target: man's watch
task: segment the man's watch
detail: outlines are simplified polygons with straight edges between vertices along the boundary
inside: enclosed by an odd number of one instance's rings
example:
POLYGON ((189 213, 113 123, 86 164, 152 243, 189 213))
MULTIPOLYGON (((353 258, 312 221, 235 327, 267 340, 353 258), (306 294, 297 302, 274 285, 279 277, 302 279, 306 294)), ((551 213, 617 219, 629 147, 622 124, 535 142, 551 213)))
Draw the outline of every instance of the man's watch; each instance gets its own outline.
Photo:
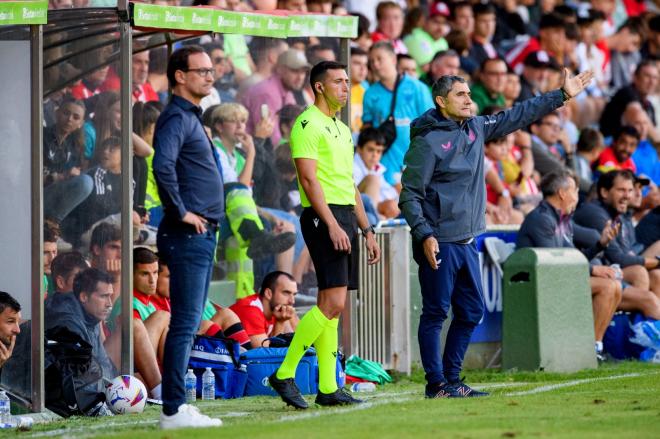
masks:
POLYGON ((564 102, 570 100, 572 97, 565 91, 563 87, 560 88, 560 89, 562 93, 563 99, 564 102))
POLYGON ((366 238, 369 232, 375 234, 375 230, 373 225, 369 225, 369 226, 361 230, 364 237, 366 238))

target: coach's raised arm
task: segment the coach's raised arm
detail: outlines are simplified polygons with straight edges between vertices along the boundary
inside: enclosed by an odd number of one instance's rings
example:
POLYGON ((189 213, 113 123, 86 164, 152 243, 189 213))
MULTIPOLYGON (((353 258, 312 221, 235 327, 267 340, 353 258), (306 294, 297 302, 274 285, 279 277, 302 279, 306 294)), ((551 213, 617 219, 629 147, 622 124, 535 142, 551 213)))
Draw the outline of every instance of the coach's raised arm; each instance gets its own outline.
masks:
POLYGON ((560 107, 568 100, 580 93, 591 81, 594 73, 587 71, 572 78, 566 69, 561 88, 525 101, 506 111, 487 116, 472 116, 473 103, 467 82, 460 76, 442 76, 433 86, 432 93, 436 108, 429 110, 413 122, 411 129, 411 145, 405 157, 399 206, 411 229, 413 240, 413 256, 419 265, 419 277, 423 299, 423 307, 419 329, 420 352, 427 379, 426 397, 446 397, 482 396, 486 393, 473 390, 459 379, 463 358, 472 333, 483 315, 482 286, 475 237, 485 231, 486 191, 484 175, 484 143, 492 139, 497 139, 528 125, 542 116, 560 107), (440 333, 451 302, 453 309, 453 319, 448 333, 444 355, 440 354, 440 333))

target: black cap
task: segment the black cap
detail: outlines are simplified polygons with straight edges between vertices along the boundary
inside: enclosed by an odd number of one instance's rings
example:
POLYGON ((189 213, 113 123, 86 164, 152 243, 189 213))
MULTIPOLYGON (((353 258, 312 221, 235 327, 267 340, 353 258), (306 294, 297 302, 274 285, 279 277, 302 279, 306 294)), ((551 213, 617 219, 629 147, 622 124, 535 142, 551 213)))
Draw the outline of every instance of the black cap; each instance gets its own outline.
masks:
POLYGON ((561 70, 561 67, 554 57, 550 56, 546 51, 541 50, 529 53, 524 60, 524 65, 527 66, 537 68, 549 68, 555 70, 561 70))

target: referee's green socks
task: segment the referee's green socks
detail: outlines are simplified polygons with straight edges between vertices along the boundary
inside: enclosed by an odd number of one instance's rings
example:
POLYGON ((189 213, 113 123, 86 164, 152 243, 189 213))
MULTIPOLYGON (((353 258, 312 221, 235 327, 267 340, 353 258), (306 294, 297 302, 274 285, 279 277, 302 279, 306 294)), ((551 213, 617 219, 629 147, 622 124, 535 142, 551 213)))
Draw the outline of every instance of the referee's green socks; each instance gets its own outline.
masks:
POLYGON ((287 354, 282 364, 276 373, 276 378, 281 379, 294 378, 297 366, 304 353, 311 347, 328 325, 330 321, 321 311, 318 306, 314 306, 300 321, 296 328, 294 337, 288 349, 287 354))
POLYGON ((326 394, 331 394, 337 390, 336 371, 338 343, 338 329, 339 319, 336 318, 329 321, 327 325, 314 344, 317 353, 319 368, 319 392, 326 394))

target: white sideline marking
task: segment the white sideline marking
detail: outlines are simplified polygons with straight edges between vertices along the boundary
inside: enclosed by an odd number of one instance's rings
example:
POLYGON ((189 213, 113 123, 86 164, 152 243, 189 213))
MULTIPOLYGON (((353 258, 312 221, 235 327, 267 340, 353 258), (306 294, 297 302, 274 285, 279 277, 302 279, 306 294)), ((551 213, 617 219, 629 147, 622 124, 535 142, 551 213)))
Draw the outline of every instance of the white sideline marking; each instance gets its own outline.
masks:
POLYGON ((405 397, 401 398, 385 398, 367 401, 361 404, 348 407, 332 409, 318 410, 295 415, 290 415, 282 417, 274 422, 292 421, 297 420, 313 418, 331 414, 333 415, 347 413, 360 410, 364 410, 373 407, 382 405, 393 402, 397 403, 402 402, 407 402, 416 398, 411 397, 405 397))
POLYGON ((617 375, 607 377, 591 378, 576 380, 560 383, 538 387, 531 390, 508 393, 503 396, 519 396, 542 393, 554 390, 561 388, 579 385, 593 382, 620 379, 652 375, 656 373, 645 374, 637 373, 631 373, 627 374, 617 375))
POLYGON ((97 425, 91 425, 83 427, 71 428, 63 428, 61 429, 48 431, 31 433, 27 435, 23 434, 20 436, 29 437, 46 437, 64 435, 71 438, 73 434, 90 430, 106 429, 109 427, 119 427, 143 425, 149 425, 158 423, 158 420, 139 420, 141 421, 125 422, 104 423, 97 425))

